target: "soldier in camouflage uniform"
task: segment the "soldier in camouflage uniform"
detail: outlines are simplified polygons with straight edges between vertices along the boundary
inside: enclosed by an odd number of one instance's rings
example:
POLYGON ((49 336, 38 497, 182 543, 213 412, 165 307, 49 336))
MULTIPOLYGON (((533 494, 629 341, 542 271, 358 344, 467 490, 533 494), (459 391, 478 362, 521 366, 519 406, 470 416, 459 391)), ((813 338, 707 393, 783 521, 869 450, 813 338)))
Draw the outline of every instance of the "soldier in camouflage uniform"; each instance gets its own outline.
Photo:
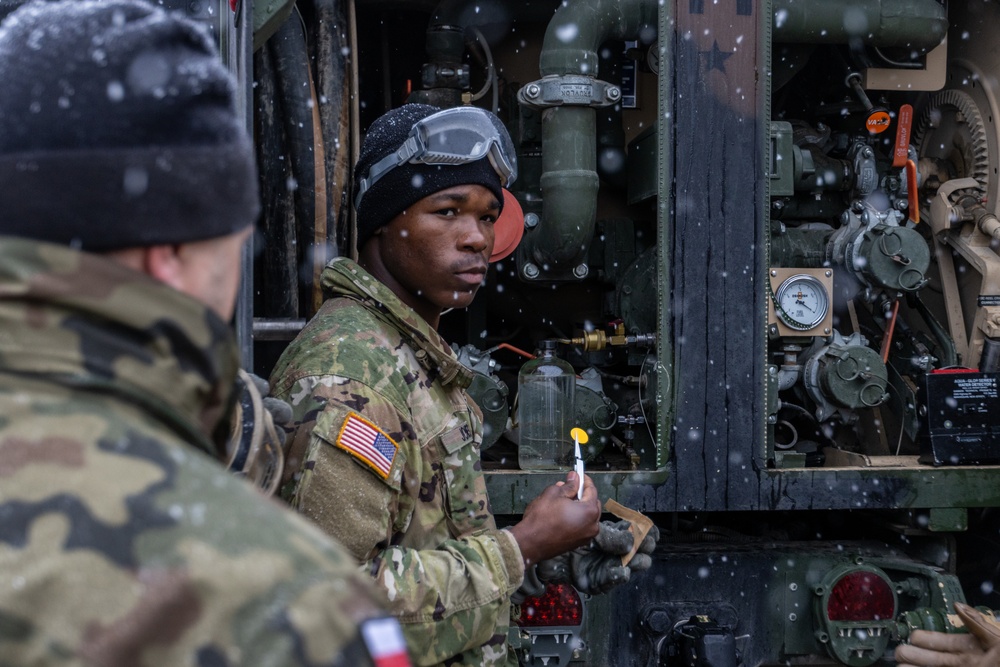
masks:
POLYGON ((27 4, 0 23, 0 329, 0 665, 99 665, 105 667, 200 667, 234 665, 409 665, 399 624, 385 612, 375 587, 357 573, 355 561, 318 529, 231 475, 216 461, 230 408, 237 357, 227 320, 233 311, 241 248, 258 211, 252 150, 235 114, 232 83, 209 38, 198 26, 137 0, 85 1, 27 4))
POLYGON ((286 494, 299 509, 347 546, 386 595, 391 612, 400 620, 414 663, 421 665, 517 665, 517 658, 506 643, 513 594, 523 581, 525 567, 590 542, 597 533, 601 507, 593 483, 586 477, 582 500, 576 500, 576 474, 547 489, 528 506, 520 523, 499 531, 490 510, 480 461, 481 413, 465 392, 473 378, 436 330, 443 309, 468 306, 484 278, 503 201, 498 155, 478 155, 459 164, 400 163, 384 170, 415 124, 441 111, 433 106, 409 104, 388 113, 375 122, 365 138, 356 172, 363 197, 357 205, 359 262, 338 257, 324 269, 321 282, 328 300, 282 356, 271 377, 272 391, 292 404, 296 424, 288 466, 299 471, 286 494))

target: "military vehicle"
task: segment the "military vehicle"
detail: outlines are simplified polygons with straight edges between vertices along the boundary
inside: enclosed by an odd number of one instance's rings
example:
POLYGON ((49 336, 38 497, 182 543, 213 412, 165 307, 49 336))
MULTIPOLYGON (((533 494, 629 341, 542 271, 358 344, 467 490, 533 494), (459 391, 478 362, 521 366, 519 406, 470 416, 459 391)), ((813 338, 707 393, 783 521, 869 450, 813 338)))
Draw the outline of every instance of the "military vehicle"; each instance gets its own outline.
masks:
POLYGON ((512 189, 523 210, 523 236, 513 253, 493 266, 473 306, 443 315, 441 331, 478 376, 470 390, 485 414, 483 463, 497 520, 511 523, 540 489, 564 476, 561 470, 523 470, 519 463, 518 372, 546 340, 575 371, 574 423, 589 434, 581 455, 602 496, 650 516, 661 533, 653 567, 608 595, 589 597, 563 586, 531 602, 512 638, 528 665, 891 665, 893 648, 915 628, 955 631, 954 601, 994 608, 1000 497, 1000 219, 1000 78, 1000 2, 934 0, 440 0, 235 0, 231 6, 193 3, 185 8, 212 24, 245 88, 247 122, 257 144, 265 209, 247 268, 239 321, 245 364, 263 374, 321 301, 316 275, 331 256, 353 254, 352 167, 366 127, 385 110, 413 100, 445 107, 471 104, 494 110, 509 129, 518 150, 519 176, 512 189))

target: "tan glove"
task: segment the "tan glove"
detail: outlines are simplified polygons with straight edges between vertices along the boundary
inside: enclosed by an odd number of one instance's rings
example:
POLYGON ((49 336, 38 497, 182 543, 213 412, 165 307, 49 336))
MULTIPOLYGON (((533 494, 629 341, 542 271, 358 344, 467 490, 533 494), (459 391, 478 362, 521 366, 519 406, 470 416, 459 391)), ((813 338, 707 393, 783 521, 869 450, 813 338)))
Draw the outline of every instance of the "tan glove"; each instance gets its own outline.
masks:
POLYGON ((909 643, 899 645, 895 651, 895 658, 899 667, 1000 667, 1000 623, 974 608, 956 601, 955 606, 956 612, 968 629, 969 633, 953 634, 921 630, 914 631, 909 638, 909 643))

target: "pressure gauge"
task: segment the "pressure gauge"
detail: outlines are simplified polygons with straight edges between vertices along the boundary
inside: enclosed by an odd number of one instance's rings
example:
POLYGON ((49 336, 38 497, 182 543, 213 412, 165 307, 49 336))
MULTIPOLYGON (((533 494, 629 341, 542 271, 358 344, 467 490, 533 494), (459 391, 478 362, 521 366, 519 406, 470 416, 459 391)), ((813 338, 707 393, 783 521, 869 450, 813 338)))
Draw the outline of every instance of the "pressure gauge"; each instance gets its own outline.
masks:
POLYGON ((829 296, 825 285, 816 277, 805 274, 796 274, 783 280, 774 294, 776 316, 790 328, 804 331, 815 327, 825 319, 829 310, 829 296))
POLYGON ((655 40, 650 46, 647 51, 646 58, 646 62, 652 73, 658 75, 659 73, 659 47, 658 40, 655 40))

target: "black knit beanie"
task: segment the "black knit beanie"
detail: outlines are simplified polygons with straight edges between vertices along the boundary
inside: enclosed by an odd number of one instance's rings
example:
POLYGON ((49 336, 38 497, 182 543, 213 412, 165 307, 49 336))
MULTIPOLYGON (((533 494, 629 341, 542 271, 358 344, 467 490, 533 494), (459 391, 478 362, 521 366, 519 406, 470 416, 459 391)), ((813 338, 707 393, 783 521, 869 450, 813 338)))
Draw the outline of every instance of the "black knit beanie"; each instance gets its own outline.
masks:
MULTIPOLYGON (((365 193, 357 210, 358 246, 359 251, 375 232, 420 199, 445 189, 459 185, 476 184, 484 186, 496 196, 502 208, 504 199, 500 178, 487 157, 466 164, 450 165, 404 164, 389 171, 365 193)), ((407 104, 383 114, 370 127, 363 141, 355 171, 356 182, 355 197, 362 178, 367 176, 372 165, 401 147, 416 122, 443 109, 425 104, 407 104)))
POLYGON ((33 0, 9 15, 0 27, 0 235, 28 237, 97 251, 201 240, 230 234, 252 224, 260 212, 253 149, 236 111, 233 80, 221 61, 209 35, 200 25, 140 0, 33 0))

